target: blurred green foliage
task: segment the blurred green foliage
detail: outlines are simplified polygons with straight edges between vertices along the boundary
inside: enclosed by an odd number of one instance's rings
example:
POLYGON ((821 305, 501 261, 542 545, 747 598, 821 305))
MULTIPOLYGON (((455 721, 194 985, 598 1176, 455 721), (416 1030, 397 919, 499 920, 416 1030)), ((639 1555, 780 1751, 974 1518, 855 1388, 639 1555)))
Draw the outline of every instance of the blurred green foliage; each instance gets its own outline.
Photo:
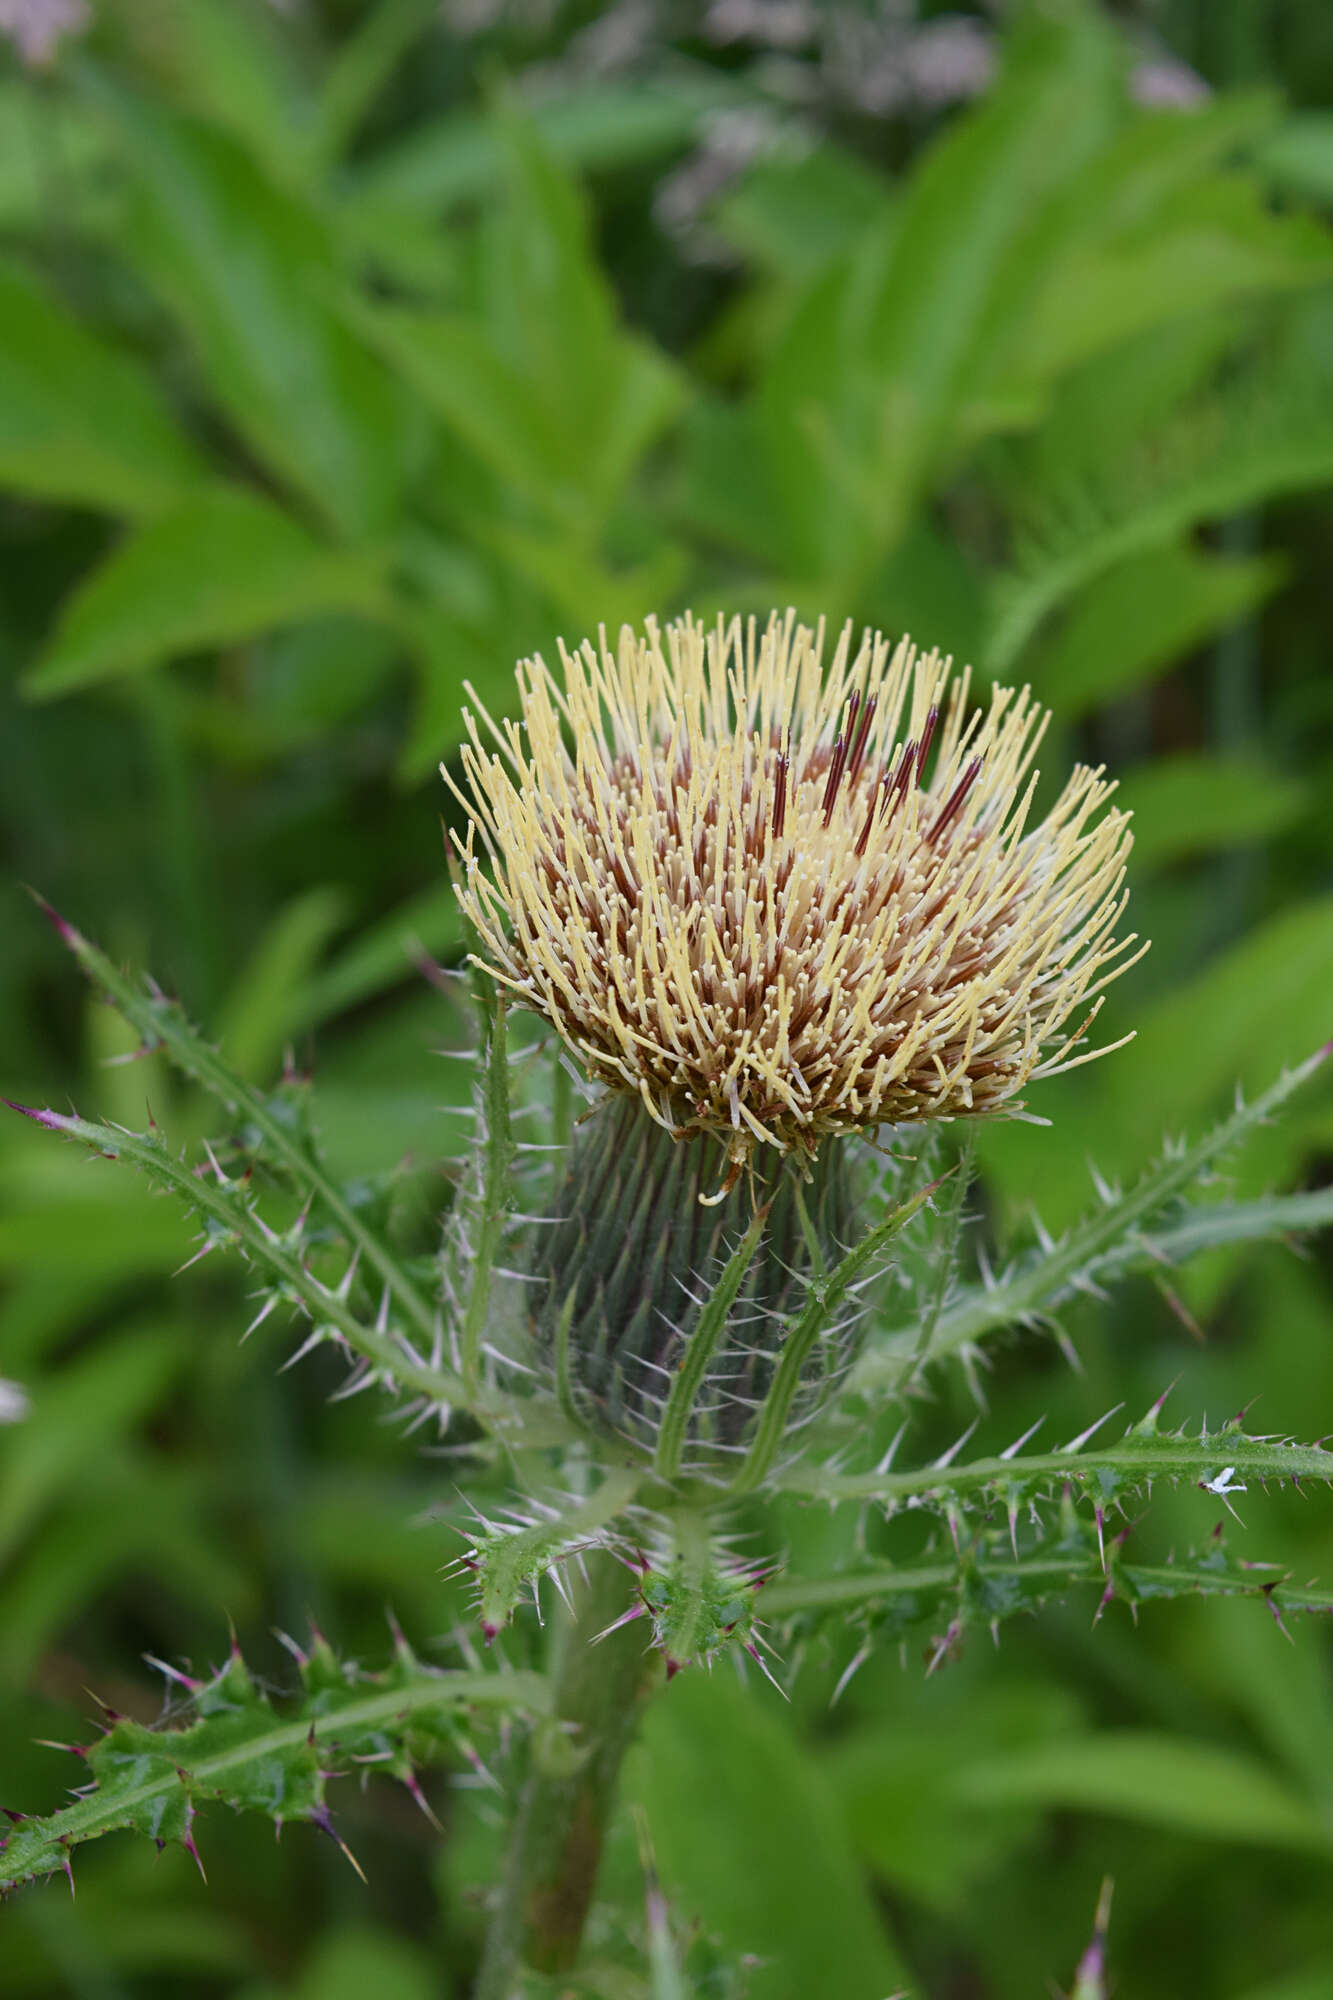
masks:
MULTIPOLYGON (((394 1169, 405 1231, 451 1147, 464 1023, 413 962, 461 949, 436 842, 465 680, 499 714, 521 653, 686 604, 875 621, 1032 684, 1056 709, 1045 762, 1109 762, 1142 824, 1133 913, 1155 949, 1106 1009, 1133 1047, 1042 1092, 1051 1127, 995 1126, 980 1142, 992 1236, 1034 1204, 1053 1227, 1087 1205, 1086 1159, 1116 1174, 1333 1034, 1333 683, 1326 664, 1333 526, 1333 23, 1319 0, 1036 4, 1015 10, 996 76, 970 106, 904 92, 868 106, 832 58, 889 15, 850 6, 812 11, 804 41, 776 50, 713 8, 596 6, 435 6, 432 0, 105 0, 48 69, 0 68, 0 699, 6 764, 0 1006, 6 1091, 141 1125, 144 1097, 174 1138, 199 1132, 203 1114, 81 989, 18 886, 29 881, 115 953, 153 966, 256 1082, 272 1082, 288 1044, 318 1069, 331 1165, 343 1177, 394 1169), (1162 108, 1163 82, 1168 44, 1213 88, 1188 108, 1162 108)), ((1307 1620, 1293 1645, 1251 1605, 1213 1602, 1102 1619, 1073 1604, 932 1675, 877 1655, 828 1708, 846 1652, 797 1661, 793 1704, 687 1677, 653 1716, 630 1773, 675 1911, 701 1920, 699 1992, 725 1993, 745 1952, 750 1993, 1018 2000, 1072 1976, 1104 1874, 1116 1876, 1112 1962, 1141 2000, 1311 2000, 1332 1991, 1333 1682, 1327 1633, 1307 1620)), ((423 1653, 465 1616, 438 1513, 453 1495, 450 1464, 415 1454, 318 1366, 280 1376, 273 1321, 238 1349, 246 1300, 212 1262, 171 1281, 192 1246, 175 1212, 18 1122, 0 1130, 0 1375, 26 1386, 32 1414, 0 1435, 0 1804, 49 1809, 63 1777, 37 1739, 76 1731, 86 1694, 150 1719, 158 1703, 138 1654, 218 1659, 232 1618, 251 1658, 284 1678, 266 1629, 318 1619, 348 1650, 381 1654, 386 1600, 423 1653)), ((247 1822, 201 1821, 207 1890, 183 1857, 108 1840, 83 1861, 77 1903, 28 1891, 0 1915, 6 1995, 296 1995, 465 1993, 499 1825, 484 1791, 435 1783, 443 1843, 405 1798, 343 1786, 340 1823, 371 1877, 368 1890, 305 1828, 273 1851, 247 1822)), ((1081 1378, 1037 1335, 995 1356, 1012 1430, 1044 1413, 1054 1440, 1124 1399, 1136 1413, 1177 1376, 1181 1411, 1227 1413, 1262 1391, 1262 1429, 1313 1434, 1333 1408, 1328 1268, 1268 1246, 1068 1314, 1081 1378)), ((1251 1494, 1231 1546, 1333 1580, 1333 1515, 1321 1499, 1264 1506, 1251 1494)), ((1314 1091, 1240 1163, 1239 1192, 1300 1185, 1333 1154, 1333 1100, 1314 1091)), ((1190 1492, 1163 1499, 1143 1537, 1156 1552, 1207 1538, 1220 1503, 1190 1492)), ((911 1415, 918 1439, 948 1443, 972 1412, 961 1379, 911 1415)), ((609 1872, 622 1928, 640 1925, 640 1863, 628 1822, 609 1872)), ((851 1526, 792 1507, 791 1541, 842 1560, 851 1526)))

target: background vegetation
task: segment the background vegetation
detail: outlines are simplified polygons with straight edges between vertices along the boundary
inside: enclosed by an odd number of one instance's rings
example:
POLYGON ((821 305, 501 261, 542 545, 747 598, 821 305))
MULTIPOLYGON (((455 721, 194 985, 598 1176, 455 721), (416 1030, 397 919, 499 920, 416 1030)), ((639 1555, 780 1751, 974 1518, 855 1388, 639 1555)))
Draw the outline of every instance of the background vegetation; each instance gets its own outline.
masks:
MULTIPOLYGON (((124 1034, 84 989, 20 887, 32 883, 118 957, 145 963, 257 1082, 292 1049, 320 1080, 331 1165, 344 1177, 397 1170, 391 1194, 403 1229, 430 1203, 466 1079, 443 1049, 467 1029, 415 965, 458 956, 434 772, 457 745, 463 679, 499 711, 515 657, 676 607, 788 604, 940 643, 982 674, 1029 679, 1057 711, 1046 764, 1112 764, 1138 822, 1135 924, 1155 948, 1107 1007, 1113 1031, 1140 1030, 1114 1060, 1044 1088, 1051 1127, 994 1127, 982 1140, 981 1246, 1036 1209, 1052 1228, 1086 1205, 1088 1160, 1114 1176, 1333 1035, 1333 18, 1319 0, 1051 1, 1021 9, 625 0, 109 0, 0 10, 16 39, 0 70, 0 700, 9 863, 1 890, 0 1041, 6 1091, 140 1124, 200 1130, 203 1113, 152 1060, 117 1063, 124 1034), (40 31, 66 14, 77 30, 56 49, 40 31)), ((1333 1650, 1309 1620, 1293 1641, 1249 1602, 1120 1608, 1092 1628, 1092 1603, 1007 1626, 927 1679, 922 1642, 870 1659, 830 1708, 855 1637, 789 1660, 789 1709, 758 1683, 683 1676, 651 1717, 629 1788, 645 1808, 672 1906, 717 1944, 720 1966, 756 1954, 744 1991, 877 2000, 900 1982, 930 2000, 1017 2000, 1069 1981, 1103 1878, 1121 1987, 1143 2000, 1326 2000, 1333 1993, 1333 1650)), ((378 1659, 387 1602, 423 1650, 469 1617, 441 1577, 449 1462, 405 1447, 322 1361, 278 1374, 289 1348, 272 1320, 238 1348, 243 1285, 212 1263, 169 1275, 191 1253, 185 1225, 112 1168, 84 1162, 16 1119, 0 1130, 0 1369, 31 1413, 0 1435, 0 1803, 48 1809, 68 1773, 35 1739, 79 1734, 91 1687, 106 1703, 150 1719, 159 1695, 140 1655, 218 1658, 230 1617, 249 1659, 284 1680, 271 1630, 309 1618, 378 1659)), ((28 1890, 4 1907, 0 1961, 7 1995, 360 1995, 466 1992, 498 1819, 470 1773, 430 1789, 444 1839, 392 1788, 342 1789, 339 1820, 368 1877, 306 1827, 272 1849, 260 1823, 206 1815, 197 1829, 208 1872, 112 1838, 80 1857, 79 1892, 28 1890)), ((1333 1430, 1328 1254, 1300 1262, 1277 1245, 1087 1302, 994 1360, 1011 1411, 1057 1442, 1122 1400, 1136 1416, 1173 1380, 1181 1414, 1219 1416, 1262 1394, 1260 1429, 1333 1430)), ((1333 1500, 1238 1499, 1231 1549, 1333 1581, 1333 1500)), ((1315 1183, 1333 1149, 1327 1086, 1299 1100, 1236 1168, 1240 1192, 1315 1183)), ((1141 1536, 1145 1555, 1207 1543, 1221 1502, 1193 1491, 1163 1498, 1141 1536)), ((989 1386, 958 1377, 912 1410, 917 1439, 951 1443, 989 1386)), ((843 1557, 842 1518, 792 1513, 791 1536, 843 1557)), ((631 1828, 611 1861, 631 1931, 641 1890, 631 1828)), ((705 1975, 702 1991, 739 1991, 740 1974, 705 1975)))

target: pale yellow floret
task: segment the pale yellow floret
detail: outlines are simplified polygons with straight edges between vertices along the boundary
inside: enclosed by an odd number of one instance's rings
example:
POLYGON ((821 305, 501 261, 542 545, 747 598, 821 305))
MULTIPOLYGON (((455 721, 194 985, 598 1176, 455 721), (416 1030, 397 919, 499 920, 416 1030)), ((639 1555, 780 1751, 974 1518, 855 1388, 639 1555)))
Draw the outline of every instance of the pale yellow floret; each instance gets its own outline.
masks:
POLYGON ((809 1153, 830 1132, 1011 1107, 1027 1082, 1105 1053, 1082 1045, 1107 983, 1133 962, 1112 936, 1121 916, 1129 827, 1100 771, 1076 768, 1047 818, 1029 829, 1037 750, 1049 719, 1025 690, 994 688, 987 708, 969 708, 967 673, 951 676, 951 661, 867 634, 854 654, 847 626, 824 670, 822 625, 812 633, 788 614, 767 623, 676 624, 561 653, 559 677, 537 657, 517 669, 522 726, 479 713, 497 748, 489 751, 466 711, 465 789, 454 788, 470 817, 459 896, 482 941, 486 969, 553 1024, 598 1079, 636 1094, 669 1130, 725 1134, 736 1172, 758 1143, 809 1153), (493 878, 478 867, 474 829, 491 859, 493 878))

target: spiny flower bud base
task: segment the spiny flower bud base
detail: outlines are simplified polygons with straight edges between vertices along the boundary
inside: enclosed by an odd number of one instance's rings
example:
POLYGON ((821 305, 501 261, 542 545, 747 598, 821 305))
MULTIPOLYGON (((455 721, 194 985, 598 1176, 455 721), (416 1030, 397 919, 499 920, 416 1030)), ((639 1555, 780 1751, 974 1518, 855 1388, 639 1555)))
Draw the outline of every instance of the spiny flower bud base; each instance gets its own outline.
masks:
MULTIPOLYGON (((768 1204, 765 1230, 703 1380, 690 1421, 691 1460, 707 1458, 709 1448, 741 1444, 770 1385, 786 1327, 802 1303, 812 1268, 812 1243, 827 1264, 836 1262, 851 1234, 853 1168, 845 1145, 827 1145, 812 1162, 759 1147, 746 1172, 717 1199, 729 1178, 728 1146, 708 1133, 677 1139, 632 1098, 610 1094, 575 1133, 567 1176, 548 1219, 536 1229, 531 1273, 547 1281, 535 1314, 538 1342, 553 1364, 564 1369, 580 1414, 610 1434, 652 1444, 663 1409, 712 1289, 759 1207, 768 1204)), ((839 1375, 849 1356, 846 1334, 835 1329, 814 1353, 803 1405, 839 1375)))

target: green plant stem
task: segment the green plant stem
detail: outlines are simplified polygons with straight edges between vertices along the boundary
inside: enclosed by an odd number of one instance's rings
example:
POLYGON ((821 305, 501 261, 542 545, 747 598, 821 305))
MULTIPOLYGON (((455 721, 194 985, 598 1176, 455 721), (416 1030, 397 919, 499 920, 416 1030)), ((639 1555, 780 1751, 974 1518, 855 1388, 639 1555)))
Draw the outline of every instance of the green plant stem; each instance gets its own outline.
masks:
POLYGON ((663 1678, 660 1660, 645 1644, 645 1628, 636 1621, 598 1641, 598 1635, 631 1605, 631 1579, 625 1568, 605 1551, 596 1551, 588 1562, 589 1584, 576 1601, 576 1617, 561 1626, 555 1670, 554 1716, 534 1732, 528 1773, 513 1825, 505 1871, 484 1954, 475 2000, 516 2000, 524 1965, 543 1972, 563 1972, 574 1964, 592 1897, 621 1762, 644 1704, 663 1678))

